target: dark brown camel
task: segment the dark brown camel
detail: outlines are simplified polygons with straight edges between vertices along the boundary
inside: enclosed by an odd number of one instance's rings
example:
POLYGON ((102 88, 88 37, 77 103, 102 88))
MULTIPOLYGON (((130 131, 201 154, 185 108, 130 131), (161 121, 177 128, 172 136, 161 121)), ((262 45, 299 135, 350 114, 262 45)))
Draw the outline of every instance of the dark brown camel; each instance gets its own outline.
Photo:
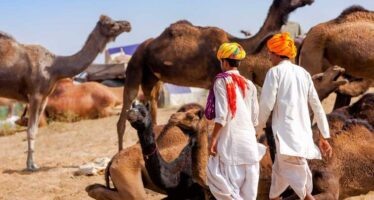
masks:
POLYGON ((81 50, 72 56, 58 56, 53 54, 43 47, 38 45, 24 45, 19 43, 10 36, 0 32, 0 96, 15 99, 29 104, 30 120, 29 118, 27 132, 28 150, 26 166, 28 170, 36 170, 37 166, 34 162, 33 157, 35 143, 35 139, 38 129, 39 117, 45 108, 48 96, 53 90, 55 84, 59 79, 72 77, 86 69, 96 57, 105 47, 107 43, 113 40, 121 33, 131 31, 130 23, 126 21, 114 21, 106 16, 101 16, 95 27, 81 50))
POLYGON ((192 149, 196 142, 196 132, 191 132, 189 144, 185 146, 177 158, 171 162, 166 162, 162 157, 157 147, 156 140, 153 130, 153 126, 151 116, 149 110, 149 104, 148 107, 141 104, 133 104, 128 113, 128 118, 132 127, 134 127, 137 131, 144 158, 146 168, 149 175, 153 182, 166 192, 168 196, 167 199, 200 199, 204 198, 203 188, 192 180, 192 154, 191 156, 192 149))
POLYGON ((247 56, 239 68, 241 74, 258 84, 262 85, 267 69, 271 67, 271 61, 268 59, 266 47, 261 49, 260 53, 252 54, 259 45, 264 37, 270 33, 279 31, 281 27, 287 20, 290 13, 296 9, 303 6, 312 4, 314 0, 274 0, 269 10, 268 15, 263 25, 257 34, 250 38, 246 39, 237 38, 216 27, 205 27, 193 26, 189 21, 179 21, 171 25, 161 33, 161 35, 154 39, 148 39, 140 45, 130 61, 126 73, 126 77, 124 91, 124 97, 123 106, 120 118, 117 124, 118 142, 119 151, 123 148, 122 143, 124 134, 126 127, 126 112, 137 95, 140 85, 142 88, 146 99, 151 101, 152 109, 151 113, 155 124, 157 121, 156 115, 158 91, 161 81, 186 86, 191 86, 203 88, 210 88, 215 75, 220 72, 219 62, 216 57, 216 52, 219 46, 224 42, 237 42, 241 44, 247 53, 247 56))
MULTIPOLYGON (((203 116, 204 111, 203 107, 197 104, 187 104, 179 108, 176 113, 172 114, 167 124, 161 126, 159 125, 154 127, 155 135, 157 139, 157 146, 163 159, 170 162, 178 158, 183 149, 189 142, 189 137, 188 132, 198 129, 196 145, 192 148, 192 177, 201 185, 206 186, 205 180, 206 178, 206 168, 208 153, 208 135, 206 119, 203 116)), ((160 188, 163 186, 155 184, 150 177, 146 168, 142 153, 141 145, 138 143, 122 150, 114 156, 105 173, 107 187, 99 184, 90 185, 86 189, 90 197, 99 200, 110 200, 125 199, 130 200, 145 199, 145 192, 144 188, 148 188, 157 192, 165 194, 166 192, 160 188), (109 187, 109 177, 112 181, 116 189, 114 190, 109 187)))

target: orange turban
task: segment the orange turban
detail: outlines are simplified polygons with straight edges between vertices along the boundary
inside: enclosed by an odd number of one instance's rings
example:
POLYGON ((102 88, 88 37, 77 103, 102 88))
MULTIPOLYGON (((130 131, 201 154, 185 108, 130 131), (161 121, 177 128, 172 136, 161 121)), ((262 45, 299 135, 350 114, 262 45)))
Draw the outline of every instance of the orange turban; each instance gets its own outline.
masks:
POLYGON ((219 48, 217 53, 217 57, 219 60, 222 59, 229 58, 227 59, 242 60, 244 57, 245 59, 246 54, 244 50, 240 44, 236 43, 223 43, 219 48))
POLYGON ((297 49, 292 38, 290 36, 288 32, 284 32, 282 33, 276 34, 271 38, 267 41, 267 46, 269 50, 269 51, 281 56, 286 56, 291 59, 295 57, 297 53, 297 49))

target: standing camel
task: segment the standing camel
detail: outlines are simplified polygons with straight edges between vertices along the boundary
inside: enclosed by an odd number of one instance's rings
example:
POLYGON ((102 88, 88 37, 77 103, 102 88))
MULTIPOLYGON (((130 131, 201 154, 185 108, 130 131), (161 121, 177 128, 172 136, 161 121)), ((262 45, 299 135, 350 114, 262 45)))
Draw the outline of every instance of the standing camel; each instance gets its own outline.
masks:
POLYGON ((324 71, 332 65, 337 65, 346 69, 346 75, 358 78, 368 79, 361 82, 354 82, 340 87, 338 97, 344 97, 338 99, 335 105, 335 108, 342 106, 349 104, 351 96, 358 95, 364 92, 370 85, 370 79, 374 79, 374 12, 365 9, 359 6, 353 6, 346 9, 335 19, 314 26, 308 33, 302 44, 299 57, 299 64, 312 74, 320 73, 324 71))
POLYGON ((138 93, 139 86, 141 86, 146 99, 151 101, 152 115, 155 124, 157 120, 156 114, 158 93, 161 81, 184 86, 190 86, 204 88, 210 88, 215 75, 221 71, 219 62, 216 57, 216 52, 219 46, 224 42, 237 42, 241 44, 247 53, 248 56, 243 60, 239 69, 242 75, 252 80, 257 84, 262 85, 267 69, 271 67, 271 63, 268 57, 266 48, 260 47, 263 49, 258 53, 253 53, 262 41, 263 38, 270 33, 279 31, 281 27, 287 20, 290 13, 300 7, 313 3, 313 0, 273 0, 266 19, 263 25, 257 34, 250 38, 246 39, 237 38, 229 34, 223 30, 215 27, 203 27, 195 26, 187 21, 179 21, 171 25, 163 31, 160 36, 154 39, 148 39, 140 45, 130 61, 126 71, 126 77, 124 89, 124 97, 121 115, 117 124, 118 142, 119 151, 123 148, 123 137, 126 127, 126 112, 138 93))
POLYGON ((52 91, 56 82, 63 78, 72 77, 86 69, 88 66, 105 47, 107 43, 113 40, 123 32, 129 32, 131 28, 129 22, 125 21, 114 21, 110 18, 106 16, 101 16, 100 19, 81 50, 72 56, 58 56, 53 54, 43 47, 38 45, 24 45, 19 43, 9 35, 0 32, 0 96, 15 99, 29 104, 30 118, 28 122, 27 137, 28 144, 27 165, 28 170, 33 171, 39 169, 33 160, 34 146, 36 134, 38 130, 39 117, 45 107, 48 96, 52 91))

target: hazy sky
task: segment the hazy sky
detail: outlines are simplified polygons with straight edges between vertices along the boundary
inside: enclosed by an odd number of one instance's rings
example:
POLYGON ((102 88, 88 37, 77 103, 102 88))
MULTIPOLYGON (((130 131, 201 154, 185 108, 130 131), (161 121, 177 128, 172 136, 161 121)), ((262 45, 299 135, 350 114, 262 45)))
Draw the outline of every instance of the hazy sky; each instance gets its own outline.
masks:
MULTIPOLYGON (((263 23, 272 0, 164 0, 78 0, 1 0, 0 30, 10 34, 22 43, 36 43, 42 45, 54 53, 61 55, 67 55, 72 54, 79 50, 82 46, 98 20, 101 14, 105 14, 115 19, 122 19, 131 22, 132 32, 120 35, 115 42, 109 44, 108 47, 128 45, 139 43, 150 37, 157 37, 164 29, 177 20, 186 19, 196 25, 205 26, 217 26, 234 35, 241 37, 240 29, 250 30, 254 35, 263 23)), ((300 22, 304 31, 319 23, 335 18, 346 8, 354 4, 361 5, 370 10, 374 10, 374 0, 315 0, 314 4, 299 9, 290 15, 290 20, 300 22)), ((103 62, 103 56, 99 55, 95 62, 103 62)))

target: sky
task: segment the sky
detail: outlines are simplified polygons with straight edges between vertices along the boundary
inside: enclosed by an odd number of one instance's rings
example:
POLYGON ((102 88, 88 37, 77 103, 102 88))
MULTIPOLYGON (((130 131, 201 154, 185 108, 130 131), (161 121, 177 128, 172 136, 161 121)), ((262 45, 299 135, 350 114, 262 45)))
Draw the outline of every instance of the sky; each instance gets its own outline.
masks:
MULTIPOLYGON (((55 0, 0 0, 1 11, 0 18, 0 30, 13 36, 17 41, 27 44, 40 44, 56 54, 61 55, 69 55, 78 51, 84 43, 88 35, 93 29, 101 14, 105 14, 116 20, 128 20, 132 26, 132 32, 121 34, 115 41, 107 45, 107 47, 123 46, 140 43, 151 37, 156 37, 167 27, 178 20, 185 19, 198 26, 214 26, 219 27, 233 35, 243 37, 239 31, 243 29, 255 34, 263 24, 272 0, 171 0, 55 0)), ((355 4, 360 5, 370 10, 374 10, 374 0, 316 0, 312 5, 300 8, 291 14, 289 20, 299 22, 304 32, 319 23, 335 18, 346 8, 355 4)), ((100 54, 94 62, 103 63, 105 57, 100 54)))

